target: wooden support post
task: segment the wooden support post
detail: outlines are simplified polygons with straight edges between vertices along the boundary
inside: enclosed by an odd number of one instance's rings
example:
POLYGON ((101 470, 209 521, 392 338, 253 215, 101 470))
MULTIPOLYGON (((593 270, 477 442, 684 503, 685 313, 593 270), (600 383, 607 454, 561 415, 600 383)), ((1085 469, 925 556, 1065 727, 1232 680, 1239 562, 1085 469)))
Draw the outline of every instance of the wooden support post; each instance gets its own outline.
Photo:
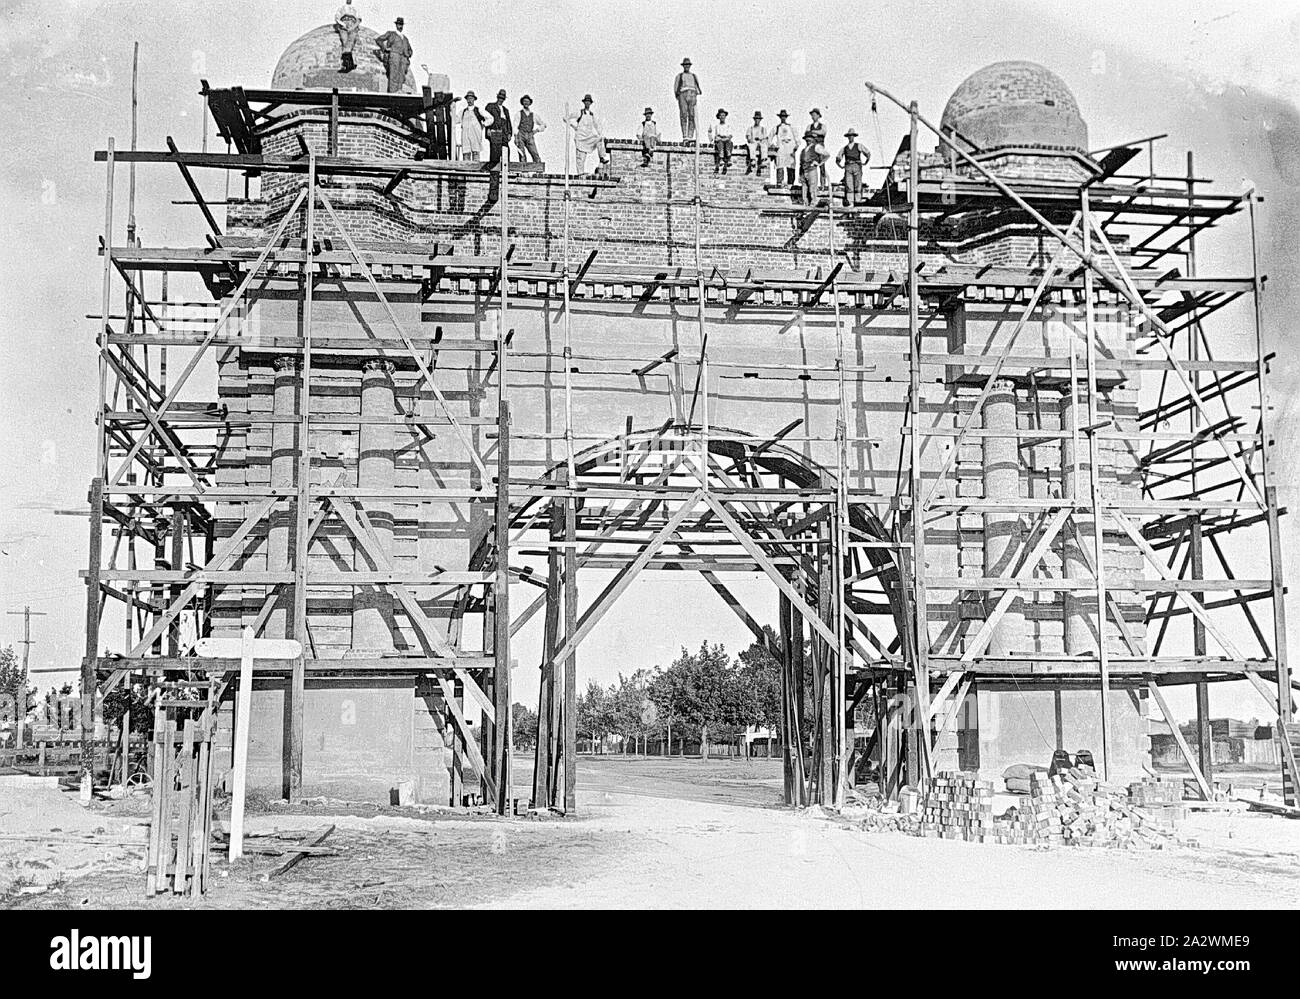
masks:
MULTIPOLYGON (((1089 474, 1090 502, 1093 519, 1094 569, 1096 596, 1096 622, 1101 704, 1101 778, 1109 781, 1112 761, 1111 747, 1110 686, 1109 653, 1106 640, 1106 616, 1107 596, 1105 574, 1104 524, 1099 479, 1100 464, 1097 436, 1099 422, 1098 389, 1096 362, 1096 337, 1093 269, 1089 266, 1084 272, 1086 369, 1087 373, 1089 425, 1087 429, 1090 467, 1089 474)), ((1089 195, 1086 187, 1081 190, 1081 219, 1084 259, 1090 259, 1093 228, 1091 223, 1089 195)))
POLYGON ((228 862, 233 863, 242 857, 244 816, 253 677, 253 652, 254 634, 251 627, 244 628, 239 680, 236 701, 233 753, 233 777, 228 862))
POLYGON ((1211 786, 1197 764, 1196 759, 1185 739, 1157 684, 1153 680, 1148 682, 1148 689, 1169 727, 1179 750, 1197 782, 1204 800, 1209 801, 1214 800, 1211 786))
MULTIPOLYGON (((563 750, 564 768, 564 812, 572 815, 576 810, 577 757, 576 752, 577 735, 576 730, 577 700, 576 686, 577 652, 576 647, 564 661, 564 746, 563 750)), ((569 495, 564 502, 564 534, 566 543, 564 553, 564 635, 573 636, 578 628, 579 602, 577 579, 578 567, 576 549, 576 499, 569 495)))
POLYGON ((781 710, 780 732, 783 760, 783 785, 784 801, 788 806, 796 803, 794 776, 793 745, 796 731, 792 725, 793 712, 791 706, 793 691, 791 680, 791 658, 790 609, 788 599, 784 593, 778 592, 778 625, 779 631, 778 656, 781 680, 781 710))
POLYGON ((511 654, 509 600, 509 507, 510 440, 511 420, 509 402, 502 400, 499 407, 496 513, 496 581, 494 593, 494 646, 495 668, 494 700, 495 710, 495 751, 499 776, 497 783, 497 810, 500 815, 509 815, 512 793, 511 770, 512 739, 511 734, 511 654))
POLYGON ((98 644, 101 605, 100 594, 100 574, 104 509, 104 481, 100 476, 92 480, 89 493, 90 535, 87 581, 87 593, 84 654, 81 666, 81 780, 84 794, 89 782, 93 786, 94 756, 94 706, 97 682, 98 644))
POLYGON ((926 755, 917 764, 914 783, 925 783, 930 775, 928 727, 929 711, 929 657, 930 647, 926 577, 925 499, 922 459, 921 408, 922 374, 921 369, 922 337, 919 320, 919 238, 920 216, 918 131, 919 111, 914 100, 908 109, 910 120, 908 259, 909 398, 910 450, 910 498, 912 546, 912 596, 915 620, 913 678, 915 697, 912 701, 914 727, 922 734, 910 744, 926 755))
POLYGON ((296 801, 301 793, 303 769, 305 679, 305 658, 312 646, 308 625, 309 525, 311 502, 311 396, 313 356, 312 333, 315 269, 316 157, 312 152, 309 157, 305 213, 305 263, 303 268, 304 298, 302 321, 303 350, 300 385, 297 487, 294 562, 295 575, 293 624, 295 637, 303 649, 303 654, 293 663, 289 691, 287 741, 284 762, 284 795, 290 801, 296 801))
MULTIPOLYGON (((535 808, 546 808, 563 804, 556 801, 556 776, 559 771, 563 750, 563 739, 561 729, 563 690, 557 691, 556 670, 553 660, 558 641, 561 594, 561 556, 559 547, 552 547, 548 553, 548 571, 545 598, 545 614, 538 711, 538 733, 535 757, 533 804, 535 808)), ((563 512, 559 503, 553 500, 549 504, 549 538, 553 544, 561 541, 563 530, 563 512)))

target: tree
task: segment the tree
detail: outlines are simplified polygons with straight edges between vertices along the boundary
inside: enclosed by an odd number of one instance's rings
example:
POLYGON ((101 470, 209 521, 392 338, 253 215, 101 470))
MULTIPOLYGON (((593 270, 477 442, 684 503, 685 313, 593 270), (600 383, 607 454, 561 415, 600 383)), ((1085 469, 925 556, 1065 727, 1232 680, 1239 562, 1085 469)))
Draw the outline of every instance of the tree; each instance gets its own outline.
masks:
POLYGON ((154 723, 153 710, 149 703, 145 687, 139 683, 130 687, 121 686, 103 697, 103 717, 106 725, 118 725, 126 711, 131 711, 130 726, 132 732, 147 734, 152 732, 154 723))
POLYGON ((709 646, 706 640, 696 654, 684 650, 668 669, 652 681, 651 690, 659 714, 700 739, 702 753, 707 759, 709 738, 725 739, 737 737, 747 724, 744 706, 747 698, 744 680, 721 644, 709 646))
POLYGON ((521 703, 512 703, 512 716, 513 748, 517 750, 530 750, 536 747, 538 720, 536 712, 521 703))
POLYGON ((744 693, 744 712, 746 725, 758 728, 779 729, 782 711, 780 662, 769 652, 769 646, 776 644, 777 636, 770 626, 765 625, 764 630, 768 637, 768 644, 754 643, 739 654, 740 676, 744 693))
POLYGON ((586 735, 594 744, 601 742, 607 736, 615 731, 613 693, 591 680, 588 685, 587 690, 578 700, 576 726, 578 735, 586 735))
POLYGON ((29 683, 27 673, 11 646, 0 649, 0 721, 12 721, 19 724, 25 717, 27 709, 35 701, 36 691, 29 683))

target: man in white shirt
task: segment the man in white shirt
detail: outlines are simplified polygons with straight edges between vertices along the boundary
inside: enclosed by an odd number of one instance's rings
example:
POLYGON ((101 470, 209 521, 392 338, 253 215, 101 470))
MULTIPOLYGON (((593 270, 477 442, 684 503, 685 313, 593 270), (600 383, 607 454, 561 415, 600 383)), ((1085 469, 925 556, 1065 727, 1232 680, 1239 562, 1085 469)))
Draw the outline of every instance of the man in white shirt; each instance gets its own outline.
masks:
POLYGON ((521 99, 515 138, 515 144, 522 162, 530 161, 534 163, 542 162, 535 143, 535 136, 547 128, 547 124, 543 118, 532 111, 532 96, 524 95, 521 99))
POLYGON ((342 61, 341 72, 346 73, 352 72, 356 67, 353 52, 358 37, 361 24, 360 14, 352 4, 352 0, 347 0, 336 12, 334 26, 340 37, 342 49, 342 61))
POLYGON ((596 152, 598 159, 598 173, 606 158, 604 143, 603 125, 592 110, 594 99, 589 93, 583 97, 583 110, 567 116, 566 121, 573 130, 573 138, 575 150, 575 166, 577 174, 585 174, 587 161, 589 155, 596 152))
POLYGON ((717 113, 717 121, 710 129, 710 140, 714 146, 715 154, 715 175, 719 173, 726 174, 730 165, 733 148, 733 132, 731 127, 727 122, 728 112, 724 109, 720 109, 717 113))
POLYGON ((747 176, 751 172, 761 177, 765 172, 768 156, 769 132, 762 124, 763 118, 761 112, 755 110, 753 123, 746 132, 746 142, 748 149, 748 162, 746 172, 747 176))
POLYGON ((843 202, 846 207, 855 207, 862 203, 863 187, 863 172, 870 159, 870 153, 857 139, 858 132, 851 128, 845 134, 847 143, 837 156, 836 163, 844 169, 843 194, 843 202))
POLYGON ((644 111, 645 118, 641 125, 640 136, 643 154, 643 166, 649 166, 654 152, 660 140, 660 135, 657 124, 654 120, 654 110, 648 106, 644 111))
POLYGON ((696 138, 696 110, 698 99, 702 94, 702 88, 698 79, 692 71, 692 61, 688 57, 682 61, 682 71, 677 75, 674 86, 674 96, 678 100, 683 142, 693 142, 696 138))

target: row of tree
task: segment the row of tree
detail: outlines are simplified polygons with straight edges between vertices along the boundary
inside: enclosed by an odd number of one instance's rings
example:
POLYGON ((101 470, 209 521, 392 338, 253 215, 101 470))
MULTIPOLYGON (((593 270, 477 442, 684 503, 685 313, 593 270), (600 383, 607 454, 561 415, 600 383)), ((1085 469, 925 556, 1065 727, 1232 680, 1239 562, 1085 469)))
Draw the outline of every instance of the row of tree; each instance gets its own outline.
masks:
POLYGON ((722 645, 704 642, 695 654, 683 648, 679 656, 668 666, 619 675, 618 683, 605 687, 592 681, 577 702, 577 736, 599 745, 611 737, 621 737, 624 745, 641 752, 652 739, 671 746, 685 741, 698 742, 706 756, 709 743, 737 740, 749 727, 777 729, 781 712, 779 664, 764 646, 754 643, 733 660, 722 645))

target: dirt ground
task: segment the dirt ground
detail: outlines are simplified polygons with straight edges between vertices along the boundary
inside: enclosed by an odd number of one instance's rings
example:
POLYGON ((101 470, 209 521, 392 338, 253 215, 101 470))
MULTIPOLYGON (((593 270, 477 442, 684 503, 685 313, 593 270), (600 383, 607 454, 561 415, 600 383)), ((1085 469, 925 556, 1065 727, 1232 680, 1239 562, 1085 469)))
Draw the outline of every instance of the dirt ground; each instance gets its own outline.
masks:
MULTIPOLYGON (((143 834, 147 797, 79 808, 74 796, 45 784, 0 784, 0 904, 13 908, 212 908, 645 907, 1156 908, 1292 907, 1300 903, 1300 822, 1234 810, 1193 814, 1179 830, 1199 845, 1141 852, 967 844, 864 830, 814 810, 799 813, 779 807, 780 773, 778 761, 605 758, 580 761, 578 814, 573 818, 513 819, 318 802, 260 807, 250 819, 250 833, 338 827, 328 842, 340 855, 309 858, 274 882, 259 880, 280 858, 251 856, 230 869, 219 852, 213 854, 213 887, 203 899, 143 898, 143 834)), ((527 761, 520 760, 516 780, 520 794, 529 778, 527 761)))

